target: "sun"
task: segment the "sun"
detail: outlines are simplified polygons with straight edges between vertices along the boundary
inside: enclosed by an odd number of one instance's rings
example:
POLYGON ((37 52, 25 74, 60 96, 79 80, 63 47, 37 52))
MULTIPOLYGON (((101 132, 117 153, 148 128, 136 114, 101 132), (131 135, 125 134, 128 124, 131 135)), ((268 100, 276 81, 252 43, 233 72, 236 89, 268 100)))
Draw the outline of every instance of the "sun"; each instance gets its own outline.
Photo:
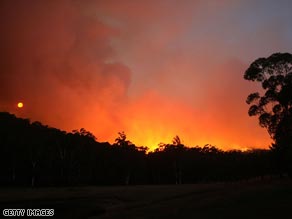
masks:
POLYGON ((21 102, 20 101, 17 105, 18 108, 23 108, 24 104, 21 102))

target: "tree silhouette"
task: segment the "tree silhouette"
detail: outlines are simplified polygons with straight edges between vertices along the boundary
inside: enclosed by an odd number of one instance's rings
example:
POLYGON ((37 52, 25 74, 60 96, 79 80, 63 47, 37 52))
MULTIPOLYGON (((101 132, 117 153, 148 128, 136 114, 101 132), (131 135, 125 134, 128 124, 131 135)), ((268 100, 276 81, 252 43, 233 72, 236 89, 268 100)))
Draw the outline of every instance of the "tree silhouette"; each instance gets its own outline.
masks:
MULTIPOLYGON (((192 147, 184 145, 179 137, 175 136, 170 144, 160 144, 160 148, 152 152, 147 153, 147 147, 138 147, 128 140, 125 132, 120 132, 114 144, 106 142, 97 142, 95 137, 89 132, 84 129, 77 130, 68 133, 55 128, 49 127, 38 122, 31 123, 28 119, 22 119, 8 113, 0 112, 0 186, 56 186, 89 185, 123 185, 146 184, 177 184, 202 182, 239 180, 271 174, 270 161, 270 152, 266 150, 252 150, 247 152, 237 151, 223 151, 213 146, 208 144, 203 147, 196 146, 192 147)), ((292 120, 283 120, 278 127, 286 127, 292 120)), ((284 137, 278 139, 287 142, 284 137)), ((285 128, 286 133, 290 131, 285 128)))
POLYGON ((259 116, 259 122, 260 126, 266 128, 271 137, 275 142, 271 147, 277 156, 277 161, 280 168, 286 167, 292 171, 291 157, 292 151, 292 55, 288 53, 276 53, 266 58, 260 58, 254 61, 245 72, 244 77, 245 80, 260 82, 264 91, 263 94, 256 92, 249 95, 246 100, 247 104, 252 104, 250 107, 248 112, 250 116, 259 116))
POLYGON ((127 140, 127 135, 123 132, 118 132, 119 135, 115 140, 114 146, 116 149, 118 157, 116 157, 116 160, 119 165, 118 167, 120 171, 119 172, 122 176, 122 182, 127 186, 130 182, 131 178, 133 174, 133 170, 135 159, 136 147, 131 141, 127 140))
POLYGON ((159 146, 159 148, 155 151, 157 152, 161 152, 166 154, 170 162, 170 167, 172 167, 172 171, 174 179, 175 184, 180 184, 182 183, 183 167, 182 163, 183 161, 183 156, 184 152, 186 149, 178 135, 176 135, 173 139, 171 144, 160 143, 159 146))

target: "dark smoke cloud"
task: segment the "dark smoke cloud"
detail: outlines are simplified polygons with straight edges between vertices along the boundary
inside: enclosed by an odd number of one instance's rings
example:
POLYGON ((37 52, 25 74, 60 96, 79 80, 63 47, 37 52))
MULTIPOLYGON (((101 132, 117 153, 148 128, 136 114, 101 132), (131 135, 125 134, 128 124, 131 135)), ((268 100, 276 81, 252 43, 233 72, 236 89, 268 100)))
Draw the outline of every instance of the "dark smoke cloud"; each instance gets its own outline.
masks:
POLYGON ((92 111, 92 107, 97 108, 97 112, 111 110, 116 104, 120 104, 125 100, 132 73, 125 65, 115 62, 113 50, 110 45, 110 38, 118 34, 114 29, 107 26, 89 14, 87 5, 76 1, 55 1, 33 0, 19 1, 9 0, 0 2, 0 47, 1 51, 0 58, 0 107, 5 110, 13 111, 16 102, 22 99, 25 103, 27 115, 33 115, 33 119, 39 119, 45 122, 49 121, 48 116, 54 116, 66 121, 65 128, 74 125, 82 125, 83 121, 77 121, 76 117, 81 114, 87 114, 92 111))

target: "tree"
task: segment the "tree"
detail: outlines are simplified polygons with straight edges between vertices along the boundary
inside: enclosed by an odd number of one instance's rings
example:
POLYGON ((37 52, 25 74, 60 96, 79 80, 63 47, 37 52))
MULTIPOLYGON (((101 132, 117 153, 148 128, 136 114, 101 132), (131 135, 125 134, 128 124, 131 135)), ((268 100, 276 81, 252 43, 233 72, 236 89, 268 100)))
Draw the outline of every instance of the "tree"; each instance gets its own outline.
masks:
POLYGON ((258 116, 260 126, 266 128, 271 137, 275 142, 271 147, 277 154, 279 160, 286 160, 287 162, 281 164, 281 166, 292 166, 287 163, 291 157, 287 158, 287 155, 291 154, 292 144, 292 69, 292 54, 286 53, 276 53, 266 58, 260 58, 254 61, 245 72, 244 79, 251 81, 255 81, 260 83, 264 91, 261 95, 259 92, 252 93, 248 96, 246 102, 251 105, 248 112, 249 116, 258 116))
POLYGON ((175 184, 181 184, 182 182, 182 176, 183 172, 182 161, 183 154, 186 150, 186 148, 177 134, 173 139, 171 144, 160 143, 159 145, 159 149, 155 151, 157 152, 161 152, 167 155, 167 156, 170 160, 173 172, 174 179, 175 184))
POLYGON ((117 165, 118 163, 117 169, 119 169, 118 171, 122 176, 124 184, 127 185, 130 183, 133 171, 133 164, 135 159, 136 147, 131 141, 127 140, 127 135, 123 132, 118 132, 119 136, 115 139, 115 143, 113 144, 114 148, 116 151, 115 155, 117 155, 116 160, 117 165))

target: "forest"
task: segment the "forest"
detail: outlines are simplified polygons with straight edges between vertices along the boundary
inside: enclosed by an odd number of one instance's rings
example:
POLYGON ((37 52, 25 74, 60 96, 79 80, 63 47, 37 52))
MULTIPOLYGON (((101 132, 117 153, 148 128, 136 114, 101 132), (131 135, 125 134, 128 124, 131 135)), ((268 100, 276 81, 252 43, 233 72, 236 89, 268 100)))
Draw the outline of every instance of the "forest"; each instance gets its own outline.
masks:
POLYGON ((148 152, 146 147, 134 145, 126 136, 124 132, 119 133, 113 145, 106 142, 98 142, 93 134, 83 129, 67 132, 44 125, 39 122, 31 122, 27 119, 19 118, 7 112, 0 112, 0 150, 1 186, 57 186, 90 185, 127 185, 150 184, 180 184, 222 181, 247 180, 253 178, 275 175, 278 171, 274 168, 271 150, 258 149, 245 151, 234 150, 224 151, 208 144, 202 147, 196 146, 187 146, 183 144, 178 136, 174 137, 172 143, 166 144, 162 142, 155 151, 148 152))

